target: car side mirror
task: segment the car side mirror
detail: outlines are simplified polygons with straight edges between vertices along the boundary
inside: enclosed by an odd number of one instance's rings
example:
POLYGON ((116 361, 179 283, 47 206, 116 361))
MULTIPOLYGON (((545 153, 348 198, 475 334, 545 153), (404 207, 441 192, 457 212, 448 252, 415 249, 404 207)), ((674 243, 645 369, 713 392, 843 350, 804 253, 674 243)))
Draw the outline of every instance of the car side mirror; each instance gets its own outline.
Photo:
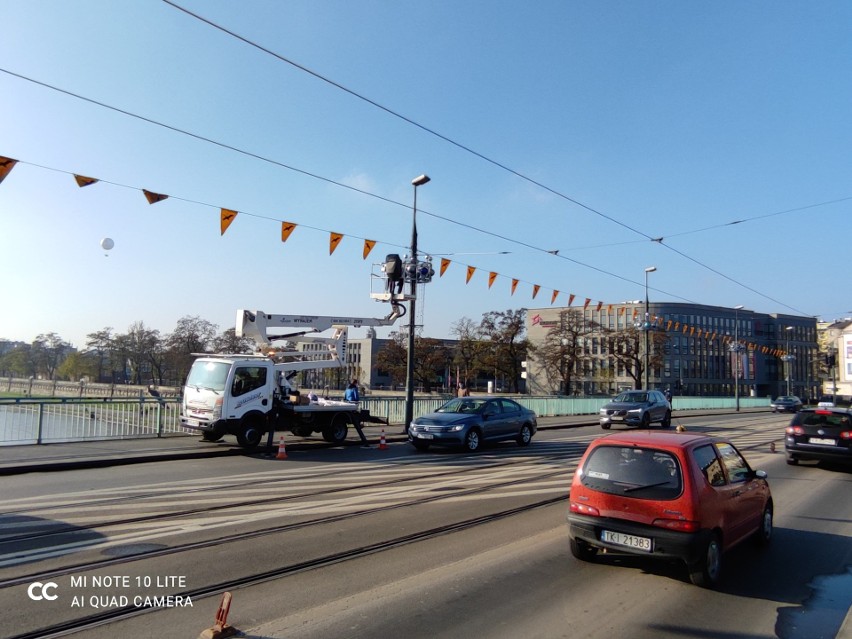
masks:
POLYGON ((756 478, 766 480, 768 476, 766 472, 762 470, 757 470, 752 473, 754 478, 756 478))

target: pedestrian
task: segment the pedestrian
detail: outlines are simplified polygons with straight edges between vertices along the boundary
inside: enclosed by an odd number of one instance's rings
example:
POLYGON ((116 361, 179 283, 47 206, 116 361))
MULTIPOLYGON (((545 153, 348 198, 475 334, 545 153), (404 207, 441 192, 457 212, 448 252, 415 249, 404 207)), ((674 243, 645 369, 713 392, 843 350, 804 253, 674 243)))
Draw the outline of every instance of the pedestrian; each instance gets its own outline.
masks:
MULTIPOLYGON (((357 404, 360 400, 358 388, 357 379, 353 379, 346 389, 344 396, 345 401, 357 404)), ((363 431, 359 414, 355 414, 352 421, 357 432, 361 440, 363 448, 371 448, 363 431)))
POLYGON ((665 397, 667 401, 671 404, 672 398, 672 394, 670 388, 667 388, 665 392, 665 397))

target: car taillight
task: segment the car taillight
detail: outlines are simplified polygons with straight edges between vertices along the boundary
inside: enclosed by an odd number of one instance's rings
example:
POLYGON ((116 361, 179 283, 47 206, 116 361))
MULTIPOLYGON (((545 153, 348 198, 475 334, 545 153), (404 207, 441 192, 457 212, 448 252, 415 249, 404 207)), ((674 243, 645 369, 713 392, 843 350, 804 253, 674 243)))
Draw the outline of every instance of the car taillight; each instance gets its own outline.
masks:
POLYGON ((600 516, 600 513, 598 509, 588 505, 578 503, 571 501, 569 507, 571 512, 587 515, 594 516, 600 516))
POLYGON ((800 426, 788 426, 786 429, 786 433, 790 435, 803 435, 805 430, 800 426))
POLYGON ((844 431, 839 434, 840 439, 845 439, 847 440, 852 439, 852 432, 848 431, 844 431))
POLYGON ((657 519, 652 522, 654 526, 681 532, 696 532, 699 528, 699 523, 695 521, 674 519, 657 519))

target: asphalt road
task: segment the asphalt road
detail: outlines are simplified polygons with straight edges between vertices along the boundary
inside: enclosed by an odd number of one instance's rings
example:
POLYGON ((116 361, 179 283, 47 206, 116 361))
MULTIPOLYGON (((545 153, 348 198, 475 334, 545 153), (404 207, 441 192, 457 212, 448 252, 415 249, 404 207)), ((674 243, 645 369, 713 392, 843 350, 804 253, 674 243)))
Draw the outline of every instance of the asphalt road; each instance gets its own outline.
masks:
POLYGON ((781 444, 786 417, 761 414, 684 420, 688 428, 713 431, 734 438, 754 466, 768 471, 776 503, 776 537, 765 553, 746 546, 727 555, 727 579, 717 592, 692 587, 682 566, 609 555, 592 563, 577 562, 568 552, 565 519, 569 478, 586 442, 602 433, 596 426, 542 431, 528 449, 505 444, 472 456, 441 452, 421 455, 400 441, 384 451, 355 448, 293 450, 286 461, 245 456, 191 459, 49 473, 31 473, 4 478, 3 549, 0 553, 0 602, 5 618, 0 637, 39 636, 36 629, 111 610, 110 597, 154 596, 211 589, 211 594, 193 597, 192 607, 166 607, 77 632, 79 637, 195 637, 213 623, 221 592, 212 586, 228 582, 233 601, 228 620, 247 637, 543 637, 781 637, 789 639, 835 637, 852 600, 852 504, 847 496, 849 470, 809 465, 789 467, 769 443, 781 444), (57 601, 30 601, 26 588, 35 581, 57 583, 57 601), (128 578, 129 584, 93 585, 94 577, 128 578), (71 606, 77 596, 84 606, 71 606))

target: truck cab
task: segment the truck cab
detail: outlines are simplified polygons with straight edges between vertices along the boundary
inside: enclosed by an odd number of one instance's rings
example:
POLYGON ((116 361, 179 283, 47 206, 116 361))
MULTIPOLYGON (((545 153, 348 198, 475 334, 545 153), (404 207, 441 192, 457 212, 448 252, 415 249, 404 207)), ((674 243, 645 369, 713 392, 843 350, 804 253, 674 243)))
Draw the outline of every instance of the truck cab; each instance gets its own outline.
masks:
POLYGON ((246 447, 253 447, 259 444, 263 435, 269 428, 268 415, 279 391, 274 364, 267 356, 207 356, 197 359, 193 364, 187 379, 182 400, 181 422, 184 427, 200 431, 206 441, 216 441, 226 434, 235 434, 240 445, 246 447))

